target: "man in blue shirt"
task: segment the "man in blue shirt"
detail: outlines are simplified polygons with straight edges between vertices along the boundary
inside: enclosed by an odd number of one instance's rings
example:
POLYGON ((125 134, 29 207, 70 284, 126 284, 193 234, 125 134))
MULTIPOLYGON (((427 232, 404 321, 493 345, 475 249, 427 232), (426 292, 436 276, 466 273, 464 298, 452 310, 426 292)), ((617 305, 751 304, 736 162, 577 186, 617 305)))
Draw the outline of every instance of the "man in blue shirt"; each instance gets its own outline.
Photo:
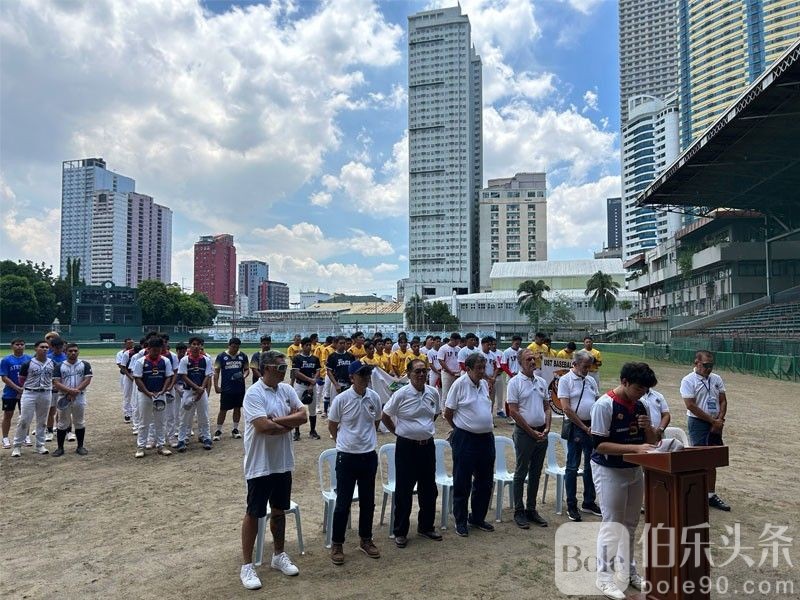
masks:
POLYGON ((239 351, 242 340, 233 336, 229 341, 227 350, 217 356, 214 365, 213 383, 215 390, 220 396, 220 409, 217 419, 217 426, 212 440, 219 441, 222 435, 222 428, 228 411, 233 409, 233 428, 231 434, 233 438, 240 439, 239 424, 246 386, 246 378, 250 371, 247 355, 239 351))
MULTIPOLYGON (((32 358, 24 353, 25 343, 22 338, 17 338, 11 341, 12 354, 5 357, 0 362, 0 375, 5 386, 2 396, 2 408, 3 412, 2 427, 2 444, 4 449, 11 449, 11 444, 8 436, 15 407, 20 409, 20 400, 23 388, 19 381, 19 371, 24 364, 32 358)), ((29 437, 26 437, 26 445, 31 446, 29 437)))
MULTIPOLYGON (((47 353, 47 358, 52 361, 56 370, 57 370, 61 363, 67 360, 67 355, 64 351, 64 340, 59 337, 52 337, 47 340, 49 342, 50 348, 47 353)), ((53 388, 51 399, 51 405, 48 413, 46 426, 45 441, 49 442, 53 440, 53 429, 57 410, 56 408, 58 397, 57 389, 53 388)), ((76 440, 70 426, 67 437, 68 441, 76 440)))

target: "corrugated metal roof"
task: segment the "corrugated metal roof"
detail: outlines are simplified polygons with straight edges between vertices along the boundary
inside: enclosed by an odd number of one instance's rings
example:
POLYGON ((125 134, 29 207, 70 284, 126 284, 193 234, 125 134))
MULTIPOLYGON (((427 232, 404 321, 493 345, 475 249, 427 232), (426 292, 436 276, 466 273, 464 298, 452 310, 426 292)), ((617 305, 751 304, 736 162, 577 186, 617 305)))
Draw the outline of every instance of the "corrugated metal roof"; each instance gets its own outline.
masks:
POLYGON ((507 278, 514 278, 539 279, 549 277, 561 277, 584 276, 588 278, 599 270, 609 274, 625 275, 625 270, 621 259, 585 259, 583 260, 544 261, 510 262, 498 262, 493 265, 490 275, 490 279, 507 278))
MULTIPOLYGON (((475 293, 455 296, 459 302, 468 301, 488 301, 486 302, 517 300, 517 295, 516 291, 510 290, 500 290, 498 291, 475 293)), ((543 293, 543 297, 549 301, 559 296, 563 296, 572 299, 586 299, 590 297, 585 295, 585 289, 562 289, 543 293)), ((624 289, 620 289, 617 295, 617 300, 634 299, 638 299, 638 293, 629 291, 624 289)), ((426 302, 440 301, 449 304, 452 297, 448 296, 441 297, 425 299, 426 302)))

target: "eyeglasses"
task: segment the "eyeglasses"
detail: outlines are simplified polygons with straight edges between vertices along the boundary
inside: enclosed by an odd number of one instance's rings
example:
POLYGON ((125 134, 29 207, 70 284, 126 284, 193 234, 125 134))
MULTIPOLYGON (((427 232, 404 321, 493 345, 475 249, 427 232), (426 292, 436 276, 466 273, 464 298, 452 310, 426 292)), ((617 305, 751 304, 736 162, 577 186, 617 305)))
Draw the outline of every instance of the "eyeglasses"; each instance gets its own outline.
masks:
POLYGON ((267 367, 275 369, 279 372, 281 373, 285 373, 288 369, 288 365, 286 364, 281 364, 277 365, 267 365, 267 367))
POLYGON ((706 369, 711 369, 714 367, 714 363, 712 362, 704 362, 700 364, 702 365, 701 366, 706 369))
POLYGON ((413 369, 412 372, 414 374, 423 374, 427 372, 427 370, 423 368, 419 368, 417 369, 413 369))

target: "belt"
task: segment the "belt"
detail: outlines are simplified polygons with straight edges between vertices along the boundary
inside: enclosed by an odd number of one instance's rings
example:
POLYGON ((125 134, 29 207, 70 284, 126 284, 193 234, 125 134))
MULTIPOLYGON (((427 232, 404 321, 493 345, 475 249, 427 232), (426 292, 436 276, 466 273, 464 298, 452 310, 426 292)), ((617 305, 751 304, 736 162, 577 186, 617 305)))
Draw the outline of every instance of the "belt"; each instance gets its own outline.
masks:
MULTIPOLYGON (((532 430, 539 432, 543 432, 545 428, 545 424, 540 426, 530 426, 532 430)), ((521 430, 523 429, 517 424, 515 424, 515 427, 520 429, 521 430)))
POLYGON ((397 440, 411 443, 417 445, 426 445, 434 443, 433 437, 422 440, 416 440, 400 436, 397 436, 397 440))
MULTIPOLYGON (((24 388, 24 391, 40 392, 47 391, 51 391, 51 388, 24 388)), ((56 392, 54 391, 54 393, 58 393, 56 392)))

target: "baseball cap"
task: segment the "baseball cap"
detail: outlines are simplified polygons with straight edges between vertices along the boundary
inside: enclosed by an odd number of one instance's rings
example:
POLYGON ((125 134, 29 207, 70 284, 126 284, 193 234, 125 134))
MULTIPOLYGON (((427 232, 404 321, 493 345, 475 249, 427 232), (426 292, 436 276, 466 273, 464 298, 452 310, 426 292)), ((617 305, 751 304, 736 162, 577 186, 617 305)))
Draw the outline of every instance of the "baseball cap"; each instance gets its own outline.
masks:
POLYGON ((358 360, 350 363, 348 367, 348 374, 351 375, 357 374, 370 375, 372 371, 373 367, 358 360))

